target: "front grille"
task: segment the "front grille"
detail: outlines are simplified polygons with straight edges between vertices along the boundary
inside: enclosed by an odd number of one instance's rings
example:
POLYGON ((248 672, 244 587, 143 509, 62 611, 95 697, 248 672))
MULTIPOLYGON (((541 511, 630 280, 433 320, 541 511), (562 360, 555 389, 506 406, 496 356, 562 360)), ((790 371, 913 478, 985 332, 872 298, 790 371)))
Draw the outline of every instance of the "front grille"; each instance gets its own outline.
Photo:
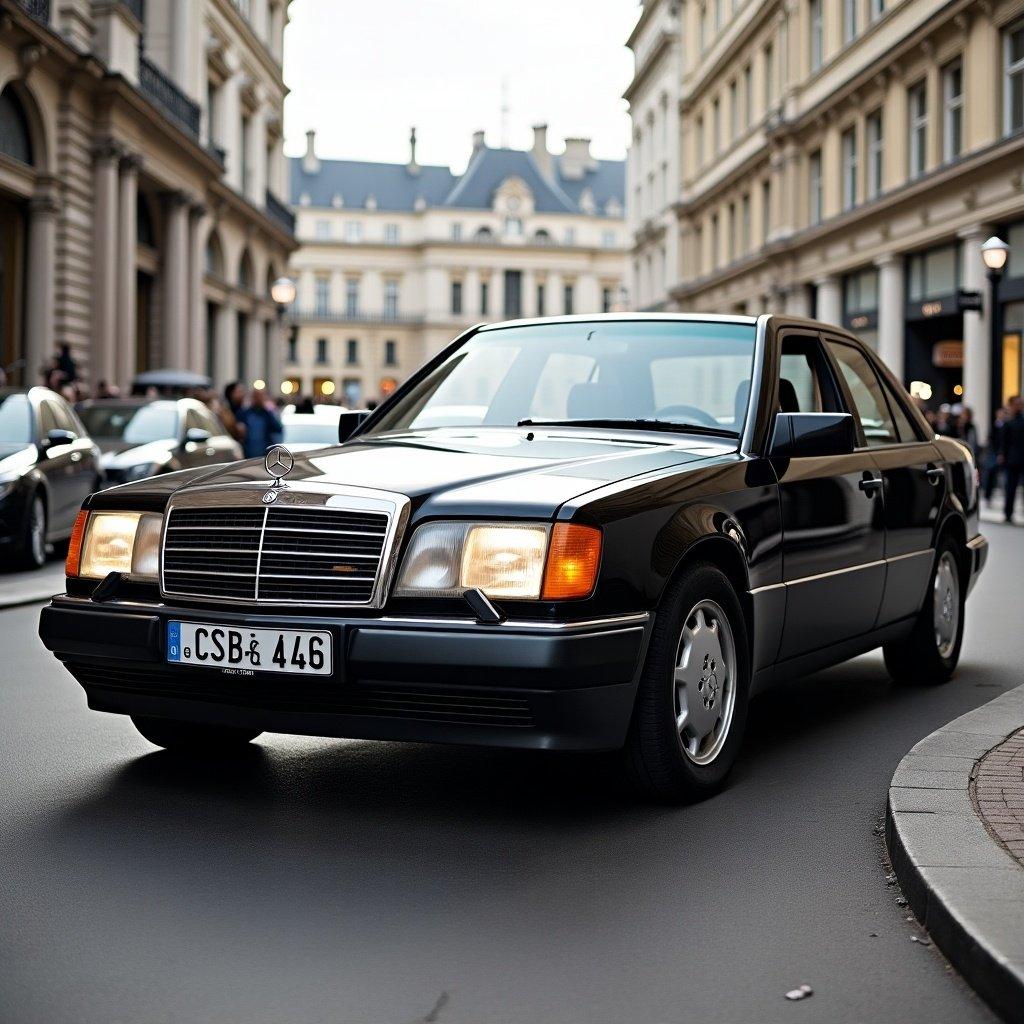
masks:
POLYGON ((285 604, 367 605, 373 600, 391 517, 385 513, 309 507, 259 507, 171 508, 166 528, 162 566, 164 594, 177 596, 285 604))
POLYGON ((85 687, 119 693, 213 702, 268 711, 295 712, 316 712, 417 720, 451 724, 527 728, 534 726, 534 716, 527 698, 438 687, 340 685, 334 681, 290 675, 283 685, 280 677, 234 677, 203 669, 190 671, 158 665, 139 667, 113 663, 69 663, 67 667, 85 687))

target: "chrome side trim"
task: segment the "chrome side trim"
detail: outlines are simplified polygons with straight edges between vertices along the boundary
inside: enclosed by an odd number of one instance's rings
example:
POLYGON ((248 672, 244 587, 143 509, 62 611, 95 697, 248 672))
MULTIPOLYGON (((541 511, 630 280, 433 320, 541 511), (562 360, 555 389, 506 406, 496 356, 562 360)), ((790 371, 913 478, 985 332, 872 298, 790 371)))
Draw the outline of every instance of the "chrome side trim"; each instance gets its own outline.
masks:
POLYGON ((751 596, 769 591, 815 581, 852 572, 883 566, 910 558, 927 557, 934 558, 934 549, 929 548, 920 551, 912 552, 859 564, 808 576, 755 588, 749 591, 751 596))

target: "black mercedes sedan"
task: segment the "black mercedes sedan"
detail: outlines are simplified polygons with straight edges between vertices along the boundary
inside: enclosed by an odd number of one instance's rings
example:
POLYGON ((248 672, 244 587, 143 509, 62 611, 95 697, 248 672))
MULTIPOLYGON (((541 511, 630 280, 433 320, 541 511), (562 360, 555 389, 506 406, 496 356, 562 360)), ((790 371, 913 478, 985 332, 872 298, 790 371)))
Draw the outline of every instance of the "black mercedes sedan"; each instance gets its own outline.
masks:
POLYGON ((99 461, 99 451, 70 405, 61 396, 41 386, 28 389, 0 388, 0 567, 37 568, 45 562, 48 543, 61 543, 69 538, 77 514, 87 496, 102 486, 103 476, 99 461))
POLYGON ((197 750, 241 746, 264 731, 561 750, 620 750, 626 771, 642 792, 662 800, 695 800, 720 788, 739 753, 750 696, 780 682, 881 646, 896 682, 939 684, 952 677, 961 651, 966 597, 985 561, 973 457, 959 442, 936 437, 890 372, 856 338, 825 324, 785 316, 613 315, 513 322, 473 328, 430 361, 374 413, 341 416, 339 446, 295 456, 283 447, 227 468, 172 474, 91 496, 79 516, 67 564, 67 591, 41 613, 40 637, 84 687, 91 709, 130 715, 140 733, 159 746, 197 750))

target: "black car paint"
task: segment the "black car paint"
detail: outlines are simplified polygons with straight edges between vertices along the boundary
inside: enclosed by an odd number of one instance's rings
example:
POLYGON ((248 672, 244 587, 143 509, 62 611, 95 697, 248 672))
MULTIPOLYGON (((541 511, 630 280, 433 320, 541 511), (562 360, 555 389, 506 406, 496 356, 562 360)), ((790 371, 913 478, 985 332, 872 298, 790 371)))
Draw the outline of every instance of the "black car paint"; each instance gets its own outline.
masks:
POLYGON ((48 542, 64 541, 69 536, 77 513, 90 494, 102 483, 103 475, 99 463, 99 450, 64 399, 48 389, 37 387, 29 389, 5 389, 4 394, 25 394, 32 409, 31 440, 26 444, 0 444, 0 474, 17 473, 13 489, 0 500, 0 551, 21 541, 32 502, 37 495, 42 496, 46 509, 48 542), (42 420, 43 403, 53 403, 67 414, 76 427, 74 438, 67 443, 56 445, 48 444, 42 420))
MULTIPOLYGON (((371 434, 378 410, 344 446, 299 456, 290 480, 384 487, 409 495, 412 509, 403 544, 424 521, 443 518, 559 520, 599 526, 605 535, 598 583, 591 597, 572 602, 499 601, 507 622, 493 628, 474 622, 465 601, 389 598, 381 612, 347 610, 340 617, 301 616, 301 625, 333 622, 344 652, 345 684, 470 687, 506 695, 525 690, 543 704, 557 687, 545 665, 565 666, 567 641, 582 651, 595 641, 587 624, 611 616, 656 615, 665 586, 694 557, 714 561, 731 578, 749 619, 755 687, 862 652, 907 632, 923 599, 932 556, 891 563, 886 558, 934 549, 940 531, 949 528, 964 546, 964 570, 973 579, 984 560, 984 546, 965 547, 978 533, 977 499, 966 451, 954 442, 930 439, 922 417, 908 402, 904 411, 919 434, 912 447, 914 469, 900 466, 898 452, 863 448, 835 458, 789 459, 772 455, 771 438, 777 400, 779 331, 794 328, 819 336, 826 329, 812 320, 759 317, 750 413, 739 445, 726 439, 594 428, 450 428, 380 437, 371 434), (485 634, 490 642, 466 661, 452 652, 485 634), (537 635, 543 622, 569 627, 555 645, 537 635), (942 485, 933 485, 916 467, 942 466, 942 485), (862 479, 882 475, 885 484, 871 493, 860 489, 862 479)), ((615 685, 581 687, 574 710, 593 726, 589 745, 556 709, 527 736, 442 724, 399 727, 356 717, 285 720, 298 731, 540 746, 614 746, 622 740, 650 626, 651 617, 623 628, 619 649, 632 664, 615 685)), ((161 510, 177 488, 268 482, 261 461, 248 461, 217 471, 178 473, 91 496, 89 508, 161 510)), ((183 602, 176 608, 160 607, 157 619, 180 615, 257 624, 298 624, 293 610, 215 611, 201 603, 183 602)), ((66 598, 43 620, 42 637, 67 661, 75 652, 62 649, 56 614, 71 615, 66 598)), ((136 693, 124 702, 100 696, 93 683, 90 697, 109 709, 153 706, 136 693)), ((206 694, 207 713, 231 721, 233 703, 223 694, 206 694)), ((448 350, 400 387, 386 406, 401 399, 448 350)), ((158 603, 157 588, 137 585, 125 594, 158 603)), ((117 642, 91 647, 89 656, 118 658, 117 642)), ((68 593, 84 598, 92 585, 73 579, 68 593)), ((177 701, 175 713, 196 715, 195 702, 177 701)), ((889 372, 869 353, 871 364, 891 383, 889 372)), ((270 711, 245 721, 279 721, 270 711)))

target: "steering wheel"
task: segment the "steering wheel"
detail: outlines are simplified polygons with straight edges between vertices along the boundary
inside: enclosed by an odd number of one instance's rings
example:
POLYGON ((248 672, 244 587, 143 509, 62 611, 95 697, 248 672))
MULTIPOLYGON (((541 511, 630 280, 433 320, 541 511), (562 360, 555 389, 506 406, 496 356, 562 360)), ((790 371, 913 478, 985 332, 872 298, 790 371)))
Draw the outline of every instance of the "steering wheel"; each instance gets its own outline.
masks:
POLYGON ((720 427, 719 422, 705 411, 697 407, 690 405, 678 404, 657 409, 655 415, 658 420, 664 419, 679 418, 686 422, 713 427, 720 427))

